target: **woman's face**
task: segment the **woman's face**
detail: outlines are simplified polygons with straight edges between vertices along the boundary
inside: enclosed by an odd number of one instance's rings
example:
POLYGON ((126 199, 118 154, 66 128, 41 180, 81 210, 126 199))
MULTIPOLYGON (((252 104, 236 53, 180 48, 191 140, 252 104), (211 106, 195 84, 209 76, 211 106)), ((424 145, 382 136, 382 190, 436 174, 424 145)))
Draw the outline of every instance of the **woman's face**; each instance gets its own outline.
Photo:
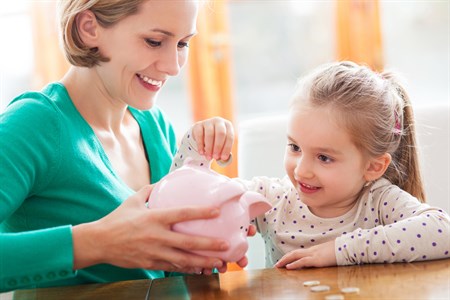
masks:
POLYGON ((98 48, 101 53, 111 60, 95 67, 108 98, 114 103, 124 103, 138 109, 144 110, 152 107, 159 91, 169 77, 177 75, 188 57, 188 43, 196 31, 196 21, 198 9, 198 1, 173 1, 152 0, 143 2, 137 14, 129 16, 108 28, 99 28, 98 48))

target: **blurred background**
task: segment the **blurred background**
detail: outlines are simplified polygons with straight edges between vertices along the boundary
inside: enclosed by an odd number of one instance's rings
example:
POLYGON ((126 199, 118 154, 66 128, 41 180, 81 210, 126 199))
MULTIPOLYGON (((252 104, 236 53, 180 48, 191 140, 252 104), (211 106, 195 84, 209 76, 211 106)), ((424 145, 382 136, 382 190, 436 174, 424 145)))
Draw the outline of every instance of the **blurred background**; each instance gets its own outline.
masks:
MULTIPOLYGON (((217 115, 231 119, 236 124, 252 117, 285 113, 298 77, 320 64, 339 59, 347 59, 366 64, 377 70, 394 69, 404 75, 414 106, 436 102, 449 102, 449 1, 362 1, 342 0, 338 1, 266 0, 209 1, 201 13, 198 25, 199 33, 190 46, 190 60, 180 76, 171 79, 161 92, 157 104, 162 107, 173 122, 179 138, 195 120, 217 115)), ((41 89, 46 83, 60 79, 68 67, 59 50, 55 11, 56 1, 16 1, 0 1, 0 112, 17 94, 30 89, 41 89)), ((229 175, 236 175, 236 169, 231 169, 229 175)))

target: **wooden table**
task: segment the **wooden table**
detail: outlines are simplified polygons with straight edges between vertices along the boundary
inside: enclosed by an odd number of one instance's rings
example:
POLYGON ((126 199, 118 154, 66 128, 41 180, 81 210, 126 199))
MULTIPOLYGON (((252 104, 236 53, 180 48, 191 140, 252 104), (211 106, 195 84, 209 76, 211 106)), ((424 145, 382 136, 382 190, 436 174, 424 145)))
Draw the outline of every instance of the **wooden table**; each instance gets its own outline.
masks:
POLYGON ((172 299, 236 299, 240 300, 257 299, 325 299, 326 295, 337 294, 344 295, 345 299, 450 299, 450 259, 425 262, 369 265, 323 268, 315 268, 292 271, 281 269, 250 270, 229 272, 225 274, 215 274, 210 276, 194 275, 153 280, 144 280, 126 281, 107 284, 95 284, 67 287, 14 291, 14 299, 40 299, 44 300, 63 299, 172 299), (331 290, 327 292, 312 292, 309 287, 303 286, 303 281, 318 280, 323 284, 331 286, 331 290), (361 291, 357 294, 344 294, 339 291, 344 287, 358 287, 361 291))

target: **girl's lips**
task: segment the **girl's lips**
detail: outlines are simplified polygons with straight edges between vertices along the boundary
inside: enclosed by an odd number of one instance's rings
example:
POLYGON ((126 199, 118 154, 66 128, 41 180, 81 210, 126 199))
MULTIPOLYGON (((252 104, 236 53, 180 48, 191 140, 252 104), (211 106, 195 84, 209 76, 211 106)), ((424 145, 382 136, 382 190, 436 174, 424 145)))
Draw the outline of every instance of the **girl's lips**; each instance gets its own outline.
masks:
POLYGON ((299 182, 298 184, 301 192, 307 194, 311 194, 316 192, 320 190, 322 188, 309 185, 302 183, 299 182))

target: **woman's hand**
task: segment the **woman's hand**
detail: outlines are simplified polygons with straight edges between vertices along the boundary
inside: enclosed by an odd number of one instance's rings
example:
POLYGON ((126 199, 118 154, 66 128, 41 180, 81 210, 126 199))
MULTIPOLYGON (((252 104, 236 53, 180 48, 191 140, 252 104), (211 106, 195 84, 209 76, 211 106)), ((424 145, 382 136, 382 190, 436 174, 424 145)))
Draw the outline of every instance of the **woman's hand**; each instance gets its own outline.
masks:
MULTIPOLYGON (((247 266, 248 262, 248 260, 246 256, 245 256, 235 263, 239 266, 239 267, 244 268, 247 266)), ((255 235, 257 231, 256 226, 252 224, 250 224, 248 231, 248 236, 251 237, 255 235)), ((221 268, 217 268, 218 272, 221 273, 225 273, 227 270, 227 265, 225 262, 224 264, 221 268)), ((209 269, 205 269, 201 271, 201 274, 208 275, 212 274, 213 272, 213 270, 209 269)))
POLYGON ((197 144, 198 152, 209 160, 213 158, 216 160, 228 161, 234 140, 234 130, 231 122, 225 119, 219 117, 216 117, 195 123, 192 128, 192 135, 197 144))
POLYGON ((114 211, 100 220, 90 223, 83 224, 73 227, 74 259, 74 269, 79 269, 99 263, 106 263, 125 268, 137 268, 194 273, 199 273, 203 269, 223 268, 224 264, 220 259, 201 256, 186 251, 195 250, 222 251, 227 250, 229 246, 226 241, 210 238, 182 234, 170 230, 173 224, 189 220, 214 218, 218 216, 219 210, 213 207, 205 208, 196 208, 190 207, 163 209, 147 209, 146 203, 152 190, 152 186, 146 186, 130 197, 114 211))
POLYGON ((311 247, 307 249, 300 249, 292 251, 284 255, 275 265, 277 267, 284 267, 287 269, 298 269, 306 267, 319 267, 336 266, 337 262, 335 252, 335 241, 333 240, 328 242, 311 247))

